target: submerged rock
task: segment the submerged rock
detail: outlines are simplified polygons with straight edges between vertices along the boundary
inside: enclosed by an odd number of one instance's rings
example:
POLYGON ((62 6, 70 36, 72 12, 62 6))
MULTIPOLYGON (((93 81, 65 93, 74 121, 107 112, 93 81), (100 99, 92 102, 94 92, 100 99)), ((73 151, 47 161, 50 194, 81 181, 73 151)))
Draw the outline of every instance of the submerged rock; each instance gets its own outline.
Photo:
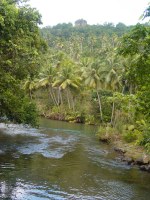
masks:
POLYGON ((140 166, 140 170, 150 172, 150 164, 148 165, 142 165, 140 166))
POLYGON ((122 161, 126 162, 129 166, 130 165, 134 163, 134 160, 132 158, 128 157, 123 157, 122 161))
POLYGON ((144 163, 143 162, 143 158, 139 158, 135 160, 135 164, 139 165, 143 165, 144 163))

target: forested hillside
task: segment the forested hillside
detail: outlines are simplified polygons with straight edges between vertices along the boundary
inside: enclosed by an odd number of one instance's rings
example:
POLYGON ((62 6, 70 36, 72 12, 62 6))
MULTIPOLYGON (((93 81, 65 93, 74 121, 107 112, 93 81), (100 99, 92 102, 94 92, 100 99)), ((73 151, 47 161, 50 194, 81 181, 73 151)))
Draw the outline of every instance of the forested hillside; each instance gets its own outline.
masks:
MULTIPOLYGON (((41 33, 43 37, 49 45, 49 49, 42 66, 37 82, 34 86, 39 88, 35 94, 37 103, 41 113, 45 116, 54 119, 64 120, 72 122, 78 122, 90 124, 101 124, 100 131, 100 136, 110 138, 113 132, 115 136, 119 134, 128 142, 134 142, 137 144, 142 144, 149 148, 149 98, 149 70, 150 28, 148 23, 143 25, 140 24, 130 27, 120 23, 115 26, 110 23, 102 25, 89 25, 80 23, 79 25, 65 24, 59 24, 53 27, 46 27, 41 29, 41 33)), ((81 19, 80 22, 85 21, 81 19)))

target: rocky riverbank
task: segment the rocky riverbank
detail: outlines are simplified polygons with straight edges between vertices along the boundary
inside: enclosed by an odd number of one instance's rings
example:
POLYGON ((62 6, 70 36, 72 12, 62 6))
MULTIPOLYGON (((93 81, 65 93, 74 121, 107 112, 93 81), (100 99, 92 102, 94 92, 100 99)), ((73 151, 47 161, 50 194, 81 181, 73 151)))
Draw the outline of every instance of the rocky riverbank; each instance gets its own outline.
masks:
MULTIPOLYGON (((143 171, 146 171, 150 173, 150 156, 143 147, 139 146, 137 146, 133 144, 124 143, 123 141, 119 140, 114 140, 116 141, 111 141, 111 143, 113 147, 114 151, 116 151, 120 156, 121 160, 127 164, 128 165, 134 165, 138 166, 139 169, 143 171)), ((99 138, 99 140, 106 143, 110 143, 110 139, 109 141, 107 138, 101 137, 103 138, 99 138)))

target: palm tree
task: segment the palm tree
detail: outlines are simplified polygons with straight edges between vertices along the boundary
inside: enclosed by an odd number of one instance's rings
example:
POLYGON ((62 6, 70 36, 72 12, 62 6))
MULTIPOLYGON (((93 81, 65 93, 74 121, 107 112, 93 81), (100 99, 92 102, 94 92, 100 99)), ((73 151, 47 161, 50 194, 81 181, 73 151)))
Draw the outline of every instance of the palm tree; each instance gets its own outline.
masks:
POLYGON ((55 66, 49 66, 48 68, 44 69, 43 70, 40 74, 39 86, 42 87, 47 87, 49 96, 49 99, 53 99, 52 100, 55 105, 58 105, 58 101, 57 100, 54 92, 52 86, 54 79, 57 73, 57 70, 55 66))
POLYGON ((120 82, 120 77, 114 69, 112 68, 108 73, 106 77, 106 83, 105 81, 106 86, 105 84, 106 89, 112 90, 113 92, 113 103, 112 108, 111 119, 111 123, 113 126, 113 121, 115 110, 115 105, 114 96, 114 92, 119 89, 121 85, 120 82))
POLYGON ((26 80, 23 85, 23 89, 29 94, 30 99, 34 98, 33 97, 33 92, 36 88, 37 90, 38 85, 37 87, 37 81, 38 83, 37 79, 31 78, 31 76, 29 76, 26 80))
MULTIPOLYGON (((68 104, 69 109, 71 109, 71 104, 70 97, 69 97, 71 93, 71 90, 75 89, 79 89, 81 81, 81 77, 78 75, 78 71, 77 70, 74 66, 72 62, 68 61, 67 61, 63 64, 66 65, 62 67, 60 71, 59 71, 57 75, 58 75, 52 86, 54 87, 56 86, 63 90, 67 91, 66 92, 68 104)), ((74 110, 74 102, 73 102, 73 106, 72 106, 74 110)), ((72 100, 73 101, 73 97, 72 100)))
MULTIPOLYGON (((112 38, 108 38, 108 40, 103 44, 106 45, 103 50, 107 49, 106 54, 105 52, 105 57, 104 64, 105 68, 103 72, 103 74, 105 77, 105 89, 113 91, 112 92, 114 98, 114 92, 120 88, 121 84, 120 83, 121 77, 122 76, 118 75, 122 73, 122 60, 121 62, 120 57, 117 56, 116 51, 116 47, 118 43, 118 37, 116 37, 115 34, 112 38), (109 44, 108 42, 109 40, 109 44)), ((111 124, 113 124, 113 120, 115 111, 115 103, 113 99, 112 109, 111 120, 111 124)))
POLYGON ((89 86, 88 87, 96 90, 97 97, 98 99, 99 109, 101 121, 103 121, 102 107, 101 103, 101 99, 99 93, 99 89, 100 89, 104 87, 104 79, 102 71, 102 65, 100 68, 100 64, 99 61, 94 61, 96 62, 91 62, 88 66, 84 68, 84 72, 83 70, 82 76, 85 82, 85 85, 89 86))
POLYGON ((136 71, 134 70, 134 66, 137 65, 137 62, 139 58, 139 55, 134 55, 136 56, 129 56, 125 58, 122 58, 123 62, 122 61, 123 66, 123 70, 124 70, 122 74, 123 74, 123 78, 122 76, 123 82, 123 88, 122 93, 125 93, 125 91, 131 94, 137 93, 136 92, 136 91, 138 88, 136 78, 136 71))

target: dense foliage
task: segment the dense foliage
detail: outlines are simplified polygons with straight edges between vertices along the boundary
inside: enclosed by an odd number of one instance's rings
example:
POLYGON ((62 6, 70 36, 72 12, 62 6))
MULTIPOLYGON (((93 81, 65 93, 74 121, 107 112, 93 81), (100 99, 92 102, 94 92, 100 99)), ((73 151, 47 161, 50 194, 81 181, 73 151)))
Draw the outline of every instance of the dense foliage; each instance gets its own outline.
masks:
MULTIPOLYGON (((36 109, 35 102, 41 114, 49 118, 91 124, 102 124, 101 131, 108 135, 114 133, 116 137, 120 137, 135 144, 143 145, 150 150, 150 88, 149 84, 150 80, 150 28, 149 23, 132 26, 127 26, 122 23, 118 23, 115 27, 112 23, 108 23, 101 25, 90 25, 83 19, 77 20, 75 26, 71 24, 59 24, 53 27, 44 27, 39 31, 38 24, 41 23, 39 13, 26 4, 25 1, 2 0, 0 3, 0 67, 0 96, 1 116, 22 123, 29 123, 33 125, 36 123, 36 109), (46 47, 44 40, 47 40, 48 48, 45 53, 46 47)), ((143 13, 143 18, 149 17, 149 8, 143 13)))
POLYGON ((102 124, 101 131, 104 130, 105 134, 109 132, 114 133, 117 137, 121 137, 128 142, 144 145, 149 149, 149 121, 150 117, 149 110, 149 88, 148 84, 149 80, 149 45, 150 29, 148 23, 143 25, 137 24, 136 26, 128 27, 124 24, 120 23, 115 26, 109 23, 102 25, 85 25, 59 24, 53 27, 46 27, 41 30, 42 36, 47 40, 49 47, 49 52, 45 57, 45 61, 33 88, 39 88, 35 94, 38 104, 42 114, 53 119, 57 119, 92 124, 102 124))
POLYGON ((17 122, 33 124, 34 125, 36 121, 35 116, 36 109, 34 104, 30 102, 29 98, 27 98, 24 91, 21 86, 22 81, 28 76, 32 77, 37 73, 39 64, 39 60, 41 52, 45 50, 45 45, 39 33, 38 25, 40 22, 40 17, 39 13, 35 10, 26 5, 23 1, 5 0, 1 0, 0 3, 0 66, 0 111, 1 117, 6 117, 17 122), (30 120, 28 119, 30 115, 30 120))

